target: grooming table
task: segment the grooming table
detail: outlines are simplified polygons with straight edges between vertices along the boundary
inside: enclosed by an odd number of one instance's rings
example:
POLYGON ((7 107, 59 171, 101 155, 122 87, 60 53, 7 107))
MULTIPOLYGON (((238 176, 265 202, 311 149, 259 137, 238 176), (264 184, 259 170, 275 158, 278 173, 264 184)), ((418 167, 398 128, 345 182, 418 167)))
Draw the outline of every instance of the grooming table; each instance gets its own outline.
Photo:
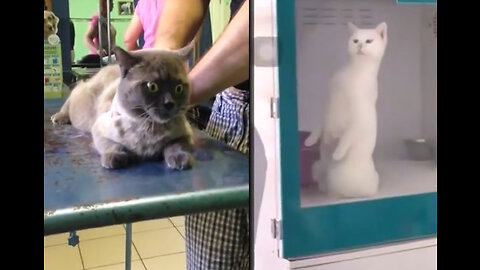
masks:
POLYGON ((126 270, 131 268, 131 223, 140 221, 209 211, 242 207, 249 207, 249 160, 247 156, 195 129, 196 163, 194 169, 183 171, 170 170, 163 161, 145 162, 127 169, 113 170, 103 169, 100 164, 100 157, 93 148, 91 136, 83 133, 70 126, 53 126, 50 121, 50 116, 57 111, 63 103, 63 99, 46 99, 44 103, 44 235, 70 232, 69 244, 75 245, 79 242, 75 230, 126 223, 126 270))

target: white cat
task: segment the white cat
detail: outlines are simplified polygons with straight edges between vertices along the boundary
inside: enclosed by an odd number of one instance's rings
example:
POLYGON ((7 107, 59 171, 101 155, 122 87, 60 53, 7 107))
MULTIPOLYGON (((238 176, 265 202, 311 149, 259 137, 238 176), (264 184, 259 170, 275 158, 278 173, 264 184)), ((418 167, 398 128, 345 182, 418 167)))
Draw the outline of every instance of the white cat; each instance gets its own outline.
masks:
POLYGON ((312 168, 314 177, 318 184, 320 190, 337 196, 348 197, 361 197, 372 196, 378 191, 379 183, 379 177, 374 165, 372 156, 375 147, 377 131, 377 120, 376 103, 378 92, 378 83, 377 79, 380 66, 387 43, 387 23, 381 23, 374 29, 359 29, 353 23, 348 23, 350 34, 348 49, 350 61, 334 75, 331 81, 323 126, 313 131, 305 141, 305 146, 312 146, 321 138, 320 148, 321 154, 321 160, 317 161, 312 168))

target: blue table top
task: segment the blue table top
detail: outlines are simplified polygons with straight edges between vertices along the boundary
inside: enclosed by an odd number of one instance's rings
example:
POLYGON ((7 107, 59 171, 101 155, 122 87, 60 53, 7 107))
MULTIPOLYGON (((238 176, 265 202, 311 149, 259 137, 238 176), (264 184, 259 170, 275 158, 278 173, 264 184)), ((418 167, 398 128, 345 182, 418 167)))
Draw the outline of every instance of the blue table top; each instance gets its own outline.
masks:
POLYGON ((100 164, 100 157, 93 148, 90 134, 83 133, 70 126, 53 126, 50 121, 50 116, 55 113, 63 102, 62 98, 44 101, 44 200, 45 234, 57 233, 77 229, 102 226, 212 210, 248 206, 249 161, 247 156, 197 130, 195 132, 196 158, 197 162, 193 169, 185 171, 170 170, 163 161, 155 161, 145 162, 127 169, 109 170, 102 168, 100 164))

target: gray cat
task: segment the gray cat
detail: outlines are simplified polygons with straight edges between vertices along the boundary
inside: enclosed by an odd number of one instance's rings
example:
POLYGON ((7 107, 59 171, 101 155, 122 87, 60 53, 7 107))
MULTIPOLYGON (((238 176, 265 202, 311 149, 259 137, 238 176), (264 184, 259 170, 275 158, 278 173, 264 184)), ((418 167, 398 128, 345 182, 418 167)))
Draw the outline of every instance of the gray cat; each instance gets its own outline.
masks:
POLYGON ((85 82, 80 82, 74 89, 58 113, 54 114, 51 119, 54 124, 66 124, 71 123, 75 128, 85 131, 91 132, 95 148, 101 156, 101 165, 109 169, 124 168, 142 160, 164 158, 169 168, 181 170, 191 168, 194 162, 192 130, 186 118, 190 86, 183 64, 192 51, 192 45, 176 51, 165 51, 152 49, 129 53, 118 47, 115 48, 115 54, 118 64, 105 67, 89 80, 85 82))

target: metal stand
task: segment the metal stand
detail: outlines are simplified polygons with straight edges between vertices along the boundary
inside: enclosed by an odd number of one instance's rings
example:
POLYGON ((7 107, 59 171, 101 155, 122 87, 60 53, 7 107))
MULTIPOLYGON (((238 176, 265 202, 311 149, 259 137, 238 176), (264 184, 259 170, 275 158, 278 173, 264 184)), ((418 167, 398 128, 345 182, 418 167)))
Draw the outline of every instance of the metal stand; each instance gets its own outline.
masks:
POLYGON ((131 270, 131 256, 132 238, 132 225, 131 223, 127 223, 126 226, 126 249, 125 260, 125 269, 127 270, 131 270))

